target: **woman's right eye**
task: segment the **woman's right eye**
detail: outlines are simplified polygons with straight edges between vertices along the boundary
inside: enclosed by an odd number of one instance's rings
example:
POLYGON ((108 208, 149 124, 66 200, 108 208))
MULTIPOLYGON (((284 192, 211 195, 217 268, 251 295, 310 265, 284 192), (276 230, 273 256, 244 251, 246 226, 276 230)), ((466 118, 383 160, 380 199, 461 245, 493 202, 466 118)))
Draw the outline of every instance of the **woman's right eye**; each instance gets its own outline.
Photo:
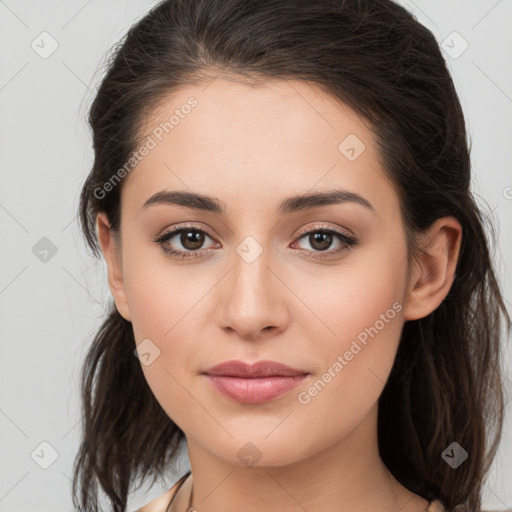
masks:
MULTIPOLYGON (((192 226, 186 227, 181 226, 173 229, 153 240, 160 245, 164 253, 180 259, 183 259, 192 257, 196 258, 201 257, 208 253, 209 249, 204 250, 200 249, 206 238, 212 238, 203 230, 192 226), (180 244, 182 248, 176 248, 172 246, 177 243, 180 244), (174 239, 177 240, 171 244, 174 239)), ((220 244, 217 243, 214 245, 219 248, 220 244)))

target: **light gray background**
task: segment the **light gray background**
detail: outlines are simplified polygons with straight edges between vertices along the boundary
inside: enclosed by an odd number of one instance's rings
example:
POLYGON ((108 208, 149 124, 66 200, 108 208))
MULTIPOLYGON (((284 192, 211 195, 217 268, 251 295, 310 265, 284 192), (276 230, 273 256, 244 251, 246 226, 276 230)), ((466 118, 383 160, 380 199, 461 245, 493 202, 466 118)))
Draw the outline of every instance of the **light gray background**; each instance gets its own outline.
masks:
MULTIPOLYGON (((102 72, 104 54, 155 1, 117 0, 44 1, 0 0, 0 167, 1 173, 0 206, 1 245, 0 290, 1 355, 0 360, 0 512, 31 510, 35 512, 71 510, 70 479, 80 434, 77 376, 91 338, 99 325, 110 297, 104 263, 90 258, 77 230, 76 215, 79 190, 92 163, 93 154, 85 117, 102 72), (43 263, 31 250, 44 236, 50 239, 58 251, 43 263), (31 46, 32 42, 50 49, 50 37, 39 35, 46 30, 59 46, 49 58, 42 58, 31 46)), ((474 191, 486 201, 500 229, 496 260, 500 277, 510 306, 512 283, 510 274, 512 205, 512 78, 510 53, 512 48, 512 0, 410 0, 402 1, 447 47, 446 56, 465 111, 473 145, 474 191)), ((508 402, 504 439, 485 487, 484 510, 512 509, 512 421, 510 417, 512 402, 508 402)), ((131 497, 129 510, 133 510, 167 490, 179 476, 171 474, 166 482, 131 497)), ((512 358, 509 347, 505 347, 507 364, 512 358)), ((182 473, 189 467, 185 456, 182 460, 182 473)))

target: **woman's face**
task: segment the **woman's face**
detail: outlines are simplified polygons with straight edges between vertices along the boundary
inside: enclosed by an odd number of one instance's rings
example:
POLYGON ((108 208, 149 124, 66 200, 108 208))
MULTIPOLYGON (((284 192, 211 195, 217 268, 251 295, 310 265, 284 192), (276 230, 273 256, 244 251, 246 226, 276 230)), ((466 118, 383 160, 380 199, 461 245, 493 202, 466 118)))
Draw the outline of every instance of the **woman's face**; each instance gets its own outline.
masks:
POLYGON ((374 421, 377 402, 392 367, 406 313, 404 302, 408 291, 406 242, 397 194, 385 177, 371 131, 354 111, 314 86, 300 81, 274 81, 257 88, 221 78, 210 83, 181 89, 147 119, 143 156, 122 187, 121 252, 123 288, 115 298, 120 313, 132 322, 137 345, 142 344, 141 366, 153 393, 170 418, 185 432, 189 443, 229 463, 241 465, 247 457, 260 458, 258 465, 276 466, 301 460, 348 438, 366 422, 374 421), (221 393, 204 371, 229 359, 252 363, 263 359, 283 363, 307 374, 296 381, 296 387, 273 397, 277 378, 250 382, 247 378, 239 382, 238 398, 221 393), (155 194, 177 192, 213 198, 218 207, 198 208, 215 205, 204 200, 188 200, 188 205, 155 200, 144 206, 155 194), (172 235, 161 245, 154 241, 174 228, 186 228, 186 232, 172 235), (291 199, 328 193, 328 201, 291 199), (342 238, 326 233, 325 229, 339 232, 342 238), (166 248, 179 252, 177 256, 166 252, 166 248))

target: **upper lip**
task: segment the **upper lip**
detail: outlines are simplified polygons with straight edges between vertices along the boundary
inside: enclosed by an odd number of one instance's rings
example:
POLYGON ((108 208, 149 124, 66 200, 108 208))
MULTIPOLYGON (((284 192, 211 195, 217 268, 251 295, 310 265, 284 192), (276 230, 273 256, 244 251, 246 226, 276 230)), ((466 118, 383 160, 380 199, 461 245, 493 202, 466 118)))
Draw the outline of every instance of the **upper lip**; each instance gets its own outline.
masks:
POLYGON ((252 364, 237 360, 230 360, 217 365, 203 372, 209 375, 218 375, 234 377, 253 378, 275 376, 290 376, 303 375, 308 373, 307 371, 293 368, 278 362, 267 360, 258 361, 252 364))

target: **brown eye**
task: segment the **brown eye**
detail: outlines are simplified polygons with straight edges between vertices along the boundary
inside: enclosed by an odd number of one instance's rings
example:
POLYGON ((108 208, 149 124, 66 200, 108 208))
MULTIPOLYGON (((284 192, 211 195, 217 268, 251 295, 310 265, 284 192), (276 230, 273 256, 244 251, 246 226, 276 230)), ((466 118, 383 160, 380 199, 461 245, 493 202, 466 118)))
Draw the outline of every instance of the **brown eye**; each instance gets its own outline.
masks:
POLYGON ((192 230, 182 230, 180 237, 180 241, 183 247, 188 250, 192 251, 200 249, 204 242, 205 236, 203 232, 192 230))
POLYGON ((349 250, 358 244, 357 240, 351 236, 349 236, 334 229, 325 227, 303 231, 299 239, 299 243, 304 240, 307 241, 311 249, 305 249, 299 246, 302 252, 308 253, 309 257, 320 259, 335 256, 349 250), (338 248, 327 250, 337 241, 338 248))
POLYGON ((321 232, 317 232, 309 235, 309 241, 312 247, 317 250, 322 251, 328 249, 331 245, 333 241, 333 234, 321 232))
MULTIPOLYGON (((165 254, 181 259, 185 259, 191 257, 198 258, 203 256, 209 252, 209 248, 204 249, 203 246, 207 238, 212 239, 205 231, 191 226, 189 227, 185 226, 183 227, 177 227, 162 235, 153 240, 155 242, 160 245, 165 254)), ((220 244, 215 243, 213 247, 220 247, 220 244)))

